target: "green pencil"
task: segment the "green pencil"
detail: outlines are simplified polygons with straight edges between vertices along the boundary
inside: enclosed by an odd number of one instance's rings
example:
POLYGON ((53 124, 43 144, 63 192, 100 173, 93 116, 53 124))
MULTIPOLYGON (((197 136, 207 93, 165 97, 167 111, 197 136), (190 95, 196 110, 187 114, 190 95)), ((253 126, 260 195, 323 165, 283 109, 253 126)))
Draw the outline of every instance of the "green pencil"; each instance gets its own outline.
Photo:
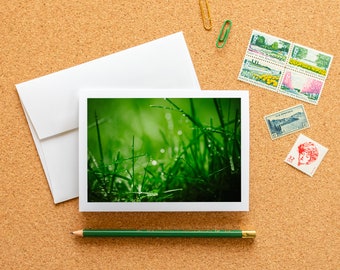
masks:
POLYGON ((250 230, 128 230, 106 229, 84 229, 70 233, 77 236, 86 237, 187 237, 206 238, 210 237, 219 238, 255 238, 256 234, 256 231, 250 230))

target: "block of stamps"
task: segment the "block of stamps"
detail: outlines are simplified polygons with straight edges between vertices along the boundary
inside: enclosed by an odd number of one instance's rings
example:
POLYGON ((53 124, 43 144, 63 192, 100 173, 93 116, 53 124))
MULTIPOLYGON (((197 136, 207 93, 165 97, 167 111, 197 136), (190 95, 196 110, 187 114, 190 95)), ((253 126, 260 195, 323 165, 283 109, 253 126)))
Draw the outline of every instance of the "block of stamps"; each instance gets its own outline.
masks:
POLYGON ((310 176, 313 176, 316 170, 320 164, 326 154, 328 149, 315 141, 309 138, 302 134, 300 134, 291 150, 290 151, 285 160, 285 162, 289 164, 297 169, 310 176))
POLYGON ((246 52, 238 78, 239 80, 298 99, 316 105, 320 98, 322 90, 332 62, 333 56, 280 38, 254 30, 249 41, 246 52))
POLYGON ((266 116, 264 118, 268 128, 270 135, 273 140, 295 132, 311 127, 310 126, 303 104, 299 104, 299 105, 282 110, 266 116))

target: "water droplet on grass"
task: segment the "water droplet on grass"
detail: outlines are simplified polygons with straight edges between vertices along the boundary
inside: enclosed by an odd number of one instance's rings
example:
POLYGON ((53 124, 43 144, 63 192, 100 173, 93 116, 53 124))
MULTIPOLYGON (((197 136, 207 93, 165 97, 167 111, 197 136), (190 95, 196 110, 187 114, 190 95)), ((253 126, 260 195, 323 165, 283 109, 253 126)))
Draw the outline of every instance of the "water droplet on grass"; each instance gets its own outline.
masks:
POLYGON ((151 164, 154 166, 158 165, 157 164, 157 161, 156 160, 152 160, 151 164))

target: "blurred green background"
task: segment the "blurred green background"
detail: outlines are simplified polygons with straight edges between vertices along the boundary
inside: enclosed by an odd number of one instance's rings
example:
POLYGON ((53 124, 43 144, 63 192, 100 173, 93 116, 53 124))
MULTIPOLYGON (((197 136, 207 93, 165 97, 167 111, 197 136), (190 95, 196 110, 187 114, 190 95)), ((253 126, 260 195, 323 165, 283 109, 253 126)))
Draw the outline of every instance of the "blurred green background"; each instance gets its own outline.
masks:
MULTIPOLYGON (((93 98, 88 100, 88 106, 89 198, 95 201, 151 201, 156 200, 165 201, 228 200, 227 196, 216 195, 218 185, 225 185, 224 191, 228 189, 228 183, 223 184, 222 174, 226 178, 225 170, 240 183, 240 120, 239 116, 240 108, 240 99, 184 98, 93 98), (217 180, 211 181, 211 175, 216 175, 220 171, 224 171, 217 180), (206 190, 209 183, 216 186, 206 190)), ((235 192, 239 198, 239 183, 235 192)))

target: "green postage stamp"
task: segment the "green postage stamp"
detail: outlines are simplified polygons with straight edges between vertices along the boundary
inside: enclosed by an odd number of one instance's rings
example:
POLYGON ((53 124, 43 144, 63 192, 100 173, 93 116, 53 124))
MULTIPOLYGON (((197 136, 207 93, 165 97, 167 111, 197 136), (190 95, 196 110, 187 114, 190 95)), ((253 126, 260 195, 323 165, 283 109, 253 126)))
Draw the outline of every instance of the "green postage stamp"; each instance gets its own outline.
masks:
POLYGON ((239 80, 273 91, 313 104, 317 104, 320 98, 322 90, 330 68, 333 56, 301 45, 295 44, 289 41, 254 30, 251 36, 242 65, 238 78, 239 80))

